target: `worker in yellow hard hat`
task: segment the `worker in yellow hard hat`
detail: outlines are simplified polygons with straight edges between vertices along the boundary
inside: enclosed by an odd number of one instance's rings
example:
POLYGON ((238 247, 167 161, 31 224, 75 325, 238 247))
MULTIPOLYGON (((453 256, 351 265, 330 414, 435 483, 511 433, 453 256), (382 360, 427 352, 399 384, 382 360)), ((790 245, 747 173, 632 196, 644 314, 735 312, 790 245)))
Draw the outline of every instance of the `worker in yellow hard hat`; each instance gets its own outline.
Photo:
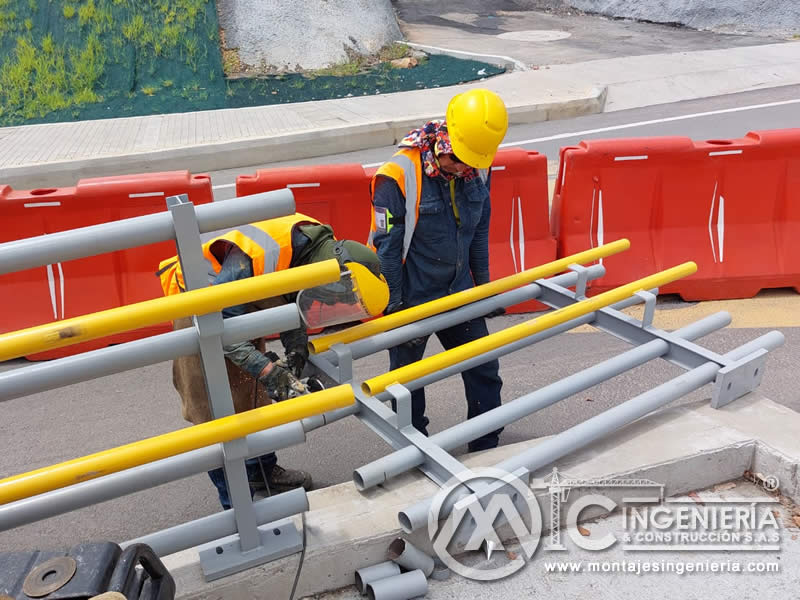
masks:
MULTIPOLYGON (((339 281, 310 288, 288 296, 273 297, 224 309, 221 316, 227 318, 296 301, 304 327, 281 333, 280 338, 285 351, 285 359, 266 349, 262 340, 249 340, 223 347, 235 413, 242 412, 311 391, 300 378, 308 356, 308 338, 306 328, 317 329, 379 315, 388 304, 389 294, 376 253, 363 244, 350 240, 337 240, 331 227, 303 214, 298 214, 244 225, 237 228, 204 234, 202 248, 211 286, 330 259, 339 261, 341 273, 339 281)), ((181 356, 173 361, 173 383, 181 398, 183 417, 196 425, 213 419, 208 401, 200 356, 181 356)), ((312 477, 306 472, 279 467, 274 452, 246 460, 246 469, 252 493, 263 491, 273 495, 301 486, 310 490, 312 477)), ((180 294, 185 288, 181 264, 176 255, 161 261, 158 272, 165 295, 180 294)), ((209 475, 217 490, 223 509, 231 508, 231 502, 222 468, 210 471, 209 475)), ((189 318, 174 322, 176 328, 190 326, 189 318)))
MULTIPOLYGON (((434 120, 410 132, 401 142, 395 155, 378 169, 371 183, 373 211, 369 244, 376 249, 390 292, 388 313, 414 306, 490 281, 488 247, 490 211, 489 188, 489 168, 509 126, 506 108, 499 95, 485 89, 473 89, 453 97, 447 108, 445 120, 434 120)), ((499 361, 492 360, 462 373, 470 418, 499 406, 502 381, 498 375, 499 361)), ((436 333, 443 346, 448 349, 487 335, 485 319, 479 318, 436 333)), ((423 355, 428 338, 419 338, 390 349, 390 368, 394 369, 419 360, 423 355)), ((412 425, 427 435, 424 389, 412 392, 412 425)), ((471 451, 497 447, 499 430, 471 442, 471 451)))

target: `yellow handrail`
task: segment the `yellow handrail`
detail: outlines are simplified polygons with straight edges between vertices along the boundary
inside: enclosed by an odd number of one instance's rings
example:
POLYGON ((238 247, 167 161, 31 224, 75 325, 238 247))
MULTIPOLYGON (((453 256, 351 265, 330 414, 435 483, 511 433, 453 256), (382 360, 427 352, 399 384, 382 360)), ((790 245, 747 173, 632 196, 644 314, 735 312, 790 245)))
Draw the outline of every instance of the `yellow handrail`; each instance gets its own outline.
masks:
POLYGON ((487 336, 364 381, 361 386, 364 392, 373 395, 383 392, 390 385, 394 383, 404 384, 482 354, 545 330, 620 301, 639 291, 661 286, 696 272, 698 266, 693 262, 688 262, 624 285, 591 298, 553 311, 533 319, 487 336))
POLYGON ((221 310, 227 307, 285 294, 306 288, 337 281, 340 276, 338 262, 333 259, 326 261, 275 272, 259 276, 164 297, 46 324, 0 335, 0 362, 46 350, 58 348, 193 315, 200 315, 221 310))
POLYGON ((627 250, 631 243, 626 239, 621 239, 614 242, 553 261, 513 275, 441 298, 376 319, 361 324, 336 333, 314 339, 309 342, 309 348, 312 353, 319 353, 327 350, 334 344, 341 343, 345 344, 396 328, 482 299, 487 298, 556 274, 566 270, 572 264, 580 264, 597 260, 627 250))
POLYGON ((252 433, 351 405, 355 401, 352 386, 345 384, 326 390, 284 401, 165 434, 0 480, 0 505, 64 487, 221 442, 229 441, 252 433))

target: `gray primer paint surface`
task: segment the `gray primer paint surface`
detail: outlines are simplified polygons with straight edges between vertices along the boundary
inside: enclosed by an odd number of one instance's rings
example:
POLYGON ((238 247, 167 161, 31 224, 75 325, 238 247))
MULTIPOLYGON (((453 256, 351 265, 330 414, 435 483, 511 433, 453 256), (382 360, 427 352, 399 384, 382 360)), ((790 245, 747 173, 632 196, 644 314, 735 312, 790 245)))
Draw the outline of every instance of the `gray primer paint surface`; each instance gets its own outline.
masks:
POLYGON ((792 0, 638 0, 634 3, 629 0, 567 0, 568 4, 580 10, 610 16, 665 23, 678 23, 692 28, 734 33, 754 33, 774 35, 800 34, 800 1, 792 0))
POLYGON ((402 39, 390 0, 268 0, 218 0, 221 27, 225 30, 227 48, 238 49, 240 60, 251 66, 271 66, 281 69, 316 69, 347 60, 347 48, 361 54, 373 54, 386 44, 402 39))

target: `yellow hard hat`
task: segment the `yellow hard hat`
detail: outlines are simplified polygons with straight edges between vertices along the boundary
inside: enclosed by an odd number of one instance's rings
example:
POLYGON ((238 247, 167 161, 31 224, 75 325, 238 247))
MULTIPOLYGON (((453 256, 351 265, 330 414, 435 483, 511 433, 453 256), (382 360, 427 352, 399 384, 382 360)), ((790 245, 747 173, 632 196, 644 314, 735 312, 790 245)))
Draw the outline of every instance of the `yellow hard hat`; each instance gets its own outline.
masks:
POLYGON ((498 148, 506 133, 508 126, 508 116, 504 102, 496 93, 486 89, 473 89, 452 97, 447 109, 446 119, 449 138, 454 152, 459 160, 472 167, 482 169, 490 167, 498 148))

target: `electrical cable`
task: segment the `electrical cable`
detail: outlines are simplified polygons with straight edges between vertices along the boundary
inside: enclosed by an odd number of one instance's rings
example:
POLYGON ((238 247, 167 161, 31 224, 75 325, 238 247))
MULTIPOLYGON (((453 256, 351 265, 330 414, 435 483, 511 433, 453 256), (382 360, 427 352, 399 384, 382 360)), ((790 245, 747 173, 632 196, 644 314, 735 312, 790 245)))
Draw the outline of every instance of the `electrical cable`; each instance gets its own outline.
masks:
POLYGON ((294 582, 289 599, 290 600, 294 600, 296 590, 299 580, 304 561, 304 558, 306 550, 306 530, 305 511, 301 513, 302 539, 302 548, 298 566, 294 582))

